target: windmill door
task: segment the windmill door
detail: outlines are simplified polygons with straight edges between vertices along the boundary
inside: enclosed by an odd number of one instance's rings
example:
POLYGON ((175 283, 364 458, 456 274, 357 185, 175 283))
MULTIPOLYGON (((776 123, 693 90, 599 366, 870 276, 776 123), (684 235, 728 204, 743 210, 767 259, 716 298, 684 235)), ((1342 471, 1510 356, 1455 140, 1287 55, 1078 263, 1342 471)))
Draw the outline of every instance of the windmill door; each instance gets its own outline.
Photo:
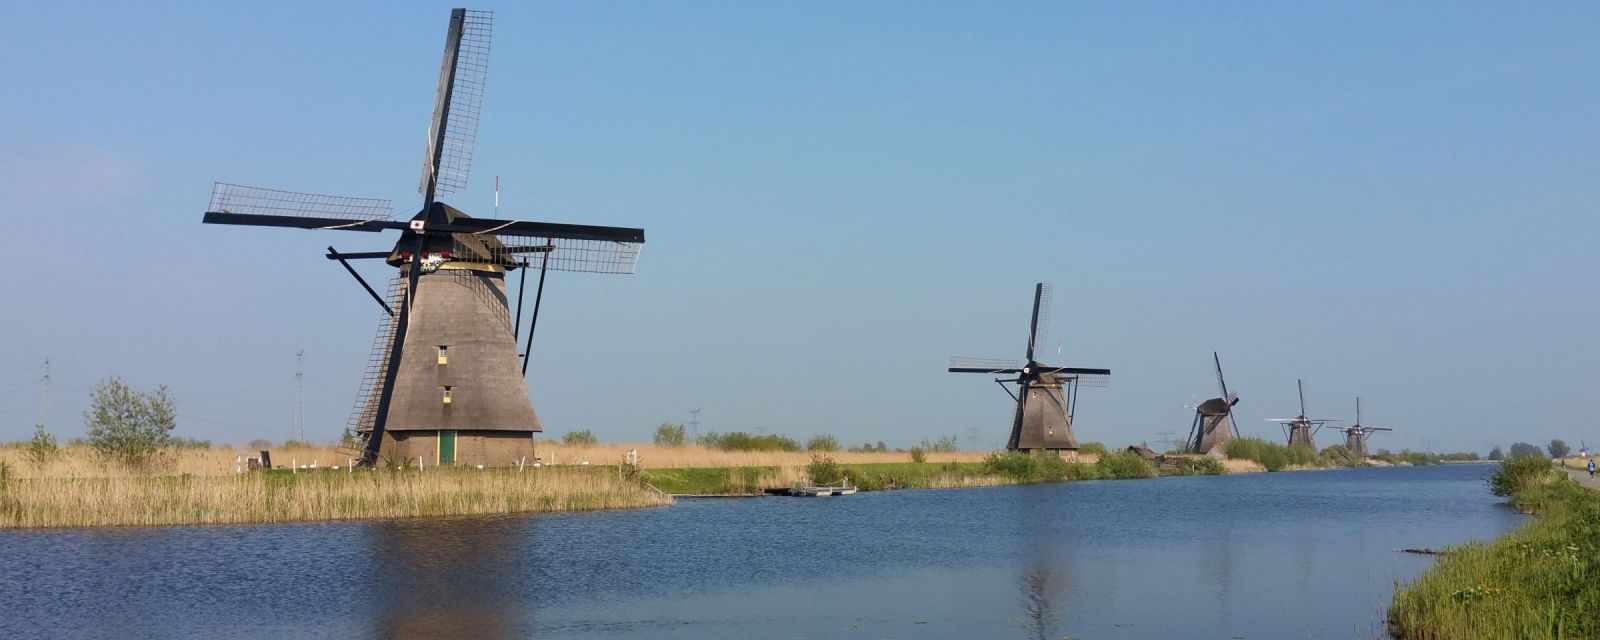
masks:
POLYGON ((449 465, 454 464, 456 455, 457 432, 453 431, 440 431, 438 435, 438 457, 437 464, 442 465, 449 465))

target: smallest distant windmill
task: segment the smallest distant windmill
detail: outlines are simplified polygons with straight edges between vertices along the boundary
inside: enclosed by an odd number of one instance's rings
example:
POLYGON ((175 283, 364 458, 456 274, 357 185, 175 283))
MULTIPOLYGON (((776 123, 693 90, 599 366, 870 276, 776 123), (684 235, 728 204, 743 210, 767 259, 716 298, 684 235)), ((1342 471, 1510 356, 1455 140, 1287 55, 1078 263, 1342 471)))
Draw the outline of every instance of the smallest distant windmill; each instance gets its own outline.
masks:
POLYGON ((1361 419, 1360 399, 1358 395, 1356 399, 1356 421, 1349 427, 1331 427, 1332 429, 1344 432, 1346 436, 1346 447, 1359 460, 1368 457, 1368 450, 1366 444, 1368 437, 1371 433, 1382 431, 1393 431, 1389 428, 1363 426, 1361 419))
POLYGON ((1307 416, 1302 380, 1297 379, 1297 387, 1299 392, 1300 414, 1293 418, 1273 418, 1266 421, 1278 423, 1286 426, 1288 445, 1304 444, 1315 449, 1314 434, 1325 424, 1339 421, 1335 419, 1311 418, 1307 416))
POLYGON ((1229 392, 1226 386, 1218 354, 1214 352, 1214 362, 1220 395, 1199 404, 1196 408, 1195 416, 1185 446, 1186 453, 1197 454, 1208 454, 1219 449, 1236 436, 1235 429, 1236 421, 1231 410, 1239 401, 1238 394, 1229 392))

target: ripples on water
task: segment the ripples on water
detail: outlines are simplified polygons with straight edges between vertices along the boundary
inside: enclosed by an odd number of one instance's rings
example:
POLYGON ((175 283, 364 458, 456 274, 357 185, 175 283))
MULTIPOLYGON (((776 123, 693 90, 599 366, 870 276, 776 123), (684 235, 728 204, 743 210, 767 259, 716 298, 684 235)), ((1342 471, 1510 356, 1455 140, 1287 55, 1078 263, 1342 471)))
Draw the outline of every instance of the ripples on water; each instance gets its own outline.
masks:
POLYGON ((1482 481, 1492 466, 1463 465, 860 494, 832 499, 681 500, 671 508, 593 514, 261 526, 0 532, 0 638, 188 636, 369 637, 991 638, 1377 638, 1394 583, 1425 569, 1430 558, 1395 553, 1400 547, 1441 546, 1497 536, 1521 520, 1488 494, 1482 481))

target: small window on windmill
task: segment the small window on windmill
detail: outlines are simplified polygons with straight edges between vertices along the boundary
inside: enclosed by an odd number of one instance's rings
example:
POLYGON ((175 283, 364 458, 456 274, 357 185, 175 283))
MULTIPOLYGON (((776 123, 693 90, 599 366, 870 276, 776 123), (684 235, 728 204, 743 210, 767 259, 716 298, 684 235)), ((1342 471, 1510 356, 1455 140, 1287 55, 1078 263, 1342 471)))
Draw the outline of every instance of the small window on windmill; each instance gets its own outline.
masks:
POLYGON ((452 396, 453 386, 442 386, 442 404, 448 405, 452 403, 452 396))
POLYGON ((437 365, 448 365, 448 345, 438 345, 437 350, 437 365))

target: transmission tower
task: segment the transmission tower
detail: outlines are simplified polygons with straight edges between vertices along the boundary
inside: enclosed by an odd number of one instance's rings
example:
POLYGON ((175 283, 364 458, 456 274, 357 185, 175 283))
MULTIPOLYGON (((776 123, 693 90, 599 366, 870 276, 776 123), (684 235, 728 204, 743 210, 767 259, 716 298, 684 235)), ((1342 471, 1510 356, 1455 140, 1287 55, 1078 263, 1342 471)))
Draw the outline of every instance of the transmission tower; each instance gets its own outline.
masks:
POLYGON ((690 438, 692 439, 698 436, 699 427, 701 423, 699 417, 701 412, 701 408, 693 408, 688 411, 691 415, 691 419, 689 423, 690 431, 690 438))
POLYGON ((51 379, 50 362, 48 358, 44 360, 43 371, 43 375, 41 379, 41 393, 39 415, 37 425, 44 427, 48 411, 48 402, 51 379))
POLYGON ((296 387, 296 403, 293 423, 294 431, 298 434, 297 439, 301 442, 305 442, 303 399, 303 381, 304 373, 303 368, 304 350, 297 350, 297 360, 295 377, 296 387))

